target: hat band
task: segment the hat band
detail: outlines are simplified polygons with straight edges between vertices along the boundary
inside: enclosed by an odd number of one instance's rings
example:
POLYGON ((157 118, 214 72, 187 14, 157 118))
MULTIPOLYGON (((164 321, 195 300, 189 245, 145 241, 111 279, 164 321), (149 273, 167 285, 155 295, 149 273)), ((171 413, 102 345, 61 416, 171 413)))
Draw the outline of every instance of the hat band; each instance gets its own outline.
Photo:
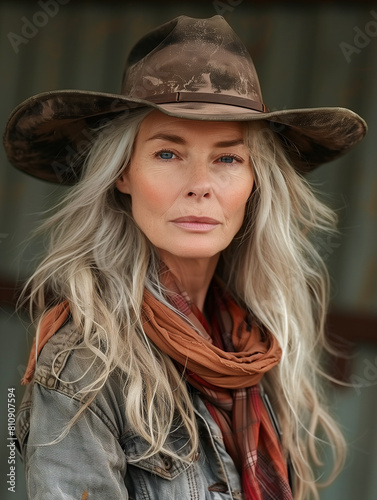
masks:
POLYGON ((157 104, 164 104, 180 102, 198 102, 223 104, 246 108, 256 111, 265 113, 267 110, 265 104, 250 99, 224 94, 218 94, 194 92, 175 92, 171 93, 152 95, 144 98, 144 99, 157 104))

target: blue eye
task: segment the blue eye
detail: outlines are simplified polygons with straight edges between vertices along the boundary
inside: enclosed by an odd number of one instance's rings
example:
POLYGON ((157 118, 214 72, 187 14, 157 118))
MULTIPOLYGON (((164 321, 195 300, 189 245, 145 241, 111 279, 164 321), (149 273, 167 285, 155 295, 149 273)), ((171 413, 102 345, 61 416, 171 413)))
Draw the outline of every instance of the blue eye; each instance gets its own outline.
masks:
POLYGON ((162 151, 158 153, 158 155, 159 157, 164 160, 168 160, 173 159, 174 155, 175 157, 174 153, 173 153, 169 151, 162 151))
POLYGON ((220 162, 227 163, 233 163, 235 159, 234 157, 230 156, 223 156, 219 158, 220 162))

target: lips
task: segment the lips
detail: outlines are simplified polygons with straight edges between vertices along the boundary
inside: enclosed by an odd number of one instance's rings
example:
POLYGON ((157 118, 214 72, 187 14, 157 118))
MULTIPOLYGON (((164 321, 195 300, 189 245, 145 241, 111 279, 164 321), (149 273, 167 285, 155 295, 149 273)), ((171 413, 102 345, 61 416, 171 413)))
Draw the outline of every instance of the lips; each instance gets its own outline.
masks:
POLYGON ((220 221, 212 218, 206 217, 186 216, 175 219, 170 222, 174 223, 177 226, 182 229, 191 231, 196 232, 207 232, 212 230, 220 224, 220 221))
POLYGON ((172 222, 175 222, 179 223, 184 222, 193 223, 212 224, 216 224, 216 225, 220 223, 221 222, 215 219, 206 217, 187 216, 185 217, 181 217, 173 220, 172 222))

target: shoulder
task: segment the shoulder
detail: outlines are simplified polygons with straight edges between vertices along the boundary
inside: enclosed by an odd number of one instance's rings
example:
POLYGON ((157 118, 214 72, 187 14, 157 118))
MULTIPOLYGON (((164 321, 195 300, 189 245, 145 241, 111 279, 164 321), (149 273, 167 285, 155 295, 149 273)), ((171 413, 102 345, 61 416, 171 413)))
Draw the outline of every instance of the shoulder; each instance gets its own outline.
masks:
POLYGON ((42 350, 38 360, 33 382, 48 389, 57 391, 77 400, 81 403, 87 400, 86 395, 96 393, 96 397, 90 405, 91 408, 98 406, 107 401, 117 405, 121 402, 123 395, 122 389, 125 377, 117 372, 108 372, 103 360, 103 356, 99 356, 100 351, 96 352, 83 342, 83 335, 75 326, 72 320, 69 320, 51 337, 42 350))
POLYGON ((68 320, 48 341, 42 350, 38 358, 33 382, 36 382, 47 388, 54 389, 58 389, 60 385, 59 381, 64 370, 69 362, 72 355, 82 341, 82 335, 74 325, 72 320, 68 320))
MULTIPOLYGON (((21 450, 28 434, 33 416, 36 411, 36 406, 44 404, 38 395, 44 394, 50 402, 50 413, 56 412, 60 416, 64 413, 61 408, 73 407, 78 411, 85 403, 89 394, 89 403, 86 409, 95 418, 107 427, 118 440, 126 427, 124 407, 123 382, 124 377, 113 373, 103 378, 93 394, 85 390, 97 380, 103 366, 99 358, 88 347, 84 346, 82 334, 75 327, 72 321, 67 321, 47 342, 39 355, 33 379, 27 386, 17 415, 16 432, 21 450), (91 394, 96 396, 91 398, 91 394)), ((75 417, 74 413, 70 416, 75 417)))

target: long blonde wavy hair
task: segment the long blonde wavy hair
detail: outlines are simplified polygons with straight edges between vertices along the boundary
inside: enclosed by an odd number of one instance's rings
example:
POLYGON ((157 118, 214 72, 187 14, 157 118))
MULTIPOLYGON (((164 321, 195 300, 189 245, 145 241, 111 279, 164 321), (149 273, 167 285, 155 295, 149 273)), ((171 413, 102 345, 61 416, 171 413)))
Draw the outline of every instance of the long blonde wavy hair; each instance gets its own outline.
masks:
MULTIPOLYGON (((159 260, 155 250, 133 220, 130 197, 117 191, 115 183, 130 160, 134 141, 141 123, 148 111, 138 111, 127 117, 119 117, 97 131, 88 151, 81 182, 70 189, 40 230, 48 233, 49 247, 46 256, 26 285, 24 299, 28 301, 32 318, 38 325, 47 309, 67 299, 75 326, 82 334, 82 343, 76 347, 90 349, 102 368, 91 383, 82 390, 83 410, 88 406, 114 370, 125 375, 124 391, 126 417, 131 427, 149 443, 149 449, 142 458, 161 452, 174 455, 165 443, 177 414, 190 437, 190 451, 183 459, 192 460, 198 447, 198 435, 193 407, 186 387, 171 360, 151 343, 144 333, 141 314, 144 287, 148 288, 158 299, 167 303, 159 280, 159 260)), ((280 364, 264 377, 264 385, 277 411, 283 431, 283 447, 295 470, 295 499, 318 498, 318 484, 313 467, 321 464, 320 448, 326 441, 333 451, 334 465, 330 480, 338 473, 343 464, 346 447, 341 433, 324 405, 322 394, 320 356, 324 349, 330 349, 325 340, 324 327, 328 297, 328 276, 324 264, 313 243, 315 232, 333 230, 336 218, 333 212, 316 199, 309 185, 292 167, 275 132, 263 121, 245 123, 245 139, 250 151, 255 177, 255 187, 247 205, 244 223, 238 235, 223 253, 218 272, 236 299, 252 312, 257 319, 277 337, 283 352, 280 364)))

